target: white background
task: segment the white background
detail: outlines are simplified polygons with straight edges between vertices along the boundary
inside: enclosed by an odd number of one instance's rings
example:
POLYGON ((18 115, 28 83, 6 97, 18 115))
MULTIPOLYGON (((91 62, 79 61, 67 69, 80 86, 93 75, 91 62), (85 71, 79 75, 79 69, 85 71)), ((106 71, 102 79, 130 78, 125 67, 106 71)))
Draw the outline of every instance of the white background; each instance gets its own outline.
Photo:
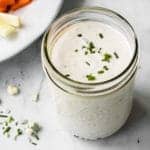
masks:
MULTIPOLYGON (((150 56, 150 0, 81 0, 65 0, 63 7, 60 13, 61 14, 65 12, 70 9, 81 6, 85 6, 89 5, 96 6, 103 6, 114 10, 118 12, 128 19, 135 29, 137 33, 139 39, 141 54, 140 68, 138 71, 135 87, 134 98, 134 104, 132 113, 127 123, 119 132, 112 136, 104 140, 95 141, 93 142, 80 140, 71 136, 70 136, 60 129, 58 125, 55 122, 55 117, 53 112, 53 108, 51 100, 51 92, 49 89, 48 82, 45 77, 42 70, 40 58, 40 51, 41 39, 38 40, 23 52, 11 59, 4 62, 0 64, 0 98, 2 99, 3 103, 0 108, 7 108, 11 109, 14 116, 19 119, 25 118, 29 118, 38 122, 43 126, 43 130, 40 136, 42 138, 39 142, 38 146, 34 146, 28 143, 25 137, 21 137, 16 143, 11 139, 4 138, 0 133, 0 150, 43 150, 112 150, 149 150, 150 144, 150 56), (11 83, 20 85, 21 93, 19 96, 15 97, 9 96, 6 91, 6 85, 11 83), (37 104, 32 101, 32 96, 40 89, 40 100, 37 104), (138 138, 140 139, 140 144, 137 143, 138 138)), ((54 1, 56 0, 50 0, 50 6, 54 1)))

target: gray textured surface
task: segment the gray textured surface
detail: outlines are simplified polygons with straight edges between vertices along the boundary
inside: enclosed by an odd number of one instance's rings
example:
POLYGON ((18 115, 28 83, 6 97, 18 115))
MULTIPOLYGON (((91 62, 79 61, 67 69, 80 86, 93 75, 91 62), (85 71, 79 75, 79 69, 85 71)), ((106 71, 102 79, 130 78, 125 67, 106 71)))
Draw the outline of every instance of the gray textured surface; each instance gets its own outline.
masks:
POLYGON ((51 95, 48 87, 48 83, 43 73, 41 65, 40 56, 40 51, 41 39, 38 40, 23 52, 11 59, 0 64, 0 97, 3 101, 3 107, 11 109, 13 114, 18 118, 27 117, 38 121, 44 126, 43 131, 41 135, 41 139, 38 146, 34 147, 26 142, 22 137, 18 142, 13 142, 13 140, 9 140, 0 136, 0 149, 8 150, 13 149, 19 150, 20 148, 29 150, 32 149, 46 150, 50 149, 57 150, 125 150, 148 150, 150 146, 150 84, 149 80, 150 76, 150 64, 149 60, 150 52, 149 50, 150 46, 150 21, 149 17, 150 13, 150 0, 116 0, 112 1, 108 0, 65 0, 63 7, 60 13, 61 14, 70 9, 81 6, 85 6, 89 5, 96 6, 103 6, 117 11, 129 20, 135 29, 139 38, 141 54, 140 68, 137 77, 135 87, 134 100, 134 104, 132 113, 127 123, 119 132, 112 136, 104 140, 95 141, 95 142, 84 141, 71 137, 62 131, 59 130, 55 125, 55 118, 53 114, 53 108, 50 101, 51 99, 51 95), (21 94, 16 97, 12 97, 7 94, 6 89, 6 85, 11 83, 20 85, 21 90, 21 94), (33 95, 38 91, 40 91, 40 100, 36 105, 32 100, 33 95), (136 142, 139 138, 140 143, 136 142))

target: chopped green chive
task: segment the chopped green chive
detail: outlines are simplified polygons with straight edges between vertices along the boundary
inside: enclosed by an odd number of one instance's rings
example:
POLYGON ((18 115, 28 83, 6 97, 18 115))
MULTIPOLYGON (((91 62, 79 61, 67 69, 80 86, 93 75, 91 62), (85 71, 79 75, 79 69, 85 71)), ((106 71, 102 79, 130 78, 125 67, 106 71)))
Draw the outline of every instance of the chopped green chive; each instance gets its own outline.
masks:
POLYGON ((22 135, 23 131, 22 130, 18 128, 17 131, 17 135, 22 135))
POLYGON ((99 36, 102 40, 104 37, 105 36, 101 33, 99 33, 99 36))
POLYGON ((76 36, 81 37, 82 37, 82 34, 79 34, 76 36))
MULTIPOLYGON (((18 121, 14 121, 16 120, 11 116, 7 116, 7 115, 0 114, 0 117, 5 118, 3 122, 0 122, 0 125, 2 125, 3 136, 4 134, 6 137, 10 137, 11 133, 13 136, 14 133, 14 141, 15 140, 17 140, 18 136, 20 136, 26 132, 23 132, 27 130, 25 129, 29 129, 30 130, 29 137, 30 138, 34 138, 34 140, 38 141, 36 140, 40 140, 39 139, 38 133, 41 131, 41 127, 38 124, 34 122, 28 123, 28 121, 25 122, 27 123, 19 123, 18 121), (13 131, 16 130, 15 135, 14 132, 11 132, 12 129, 13 131), (18 128, 18 126, 20 126, 21 124, 21 128, 18 128), (12 123, 13 122, 15 123, 12 123)), ((36 143, 33 144, 37 145, 36 143)))
POLYGON ((119 55, 115 52, 113 53, 116 59, 120 58, 119 57, 119 55))
POLYGON ((35 133, 39 133, 37 132, 41 131, 41 127, 36 123, 33 123, 33 126, 32 124, 31 128, 35 133))
POLYGON ((88 51, 84 51, 86 52, 83 54, 88 55, 88 51))
POLYGON ((10 123, 14 121, 14 118, 11 116, 9 116, 6 121, 8 123, 10 123))
POLYGON ((104 72, 104 70, 100 70, 99 69, 98 74, 103 74, 104 72))
POLYGON ((3 133, 4 135, 10 132, 11 128, 12 127, 7 126, 9 127, 6 127, 4 128, 3 133))
POLYGON ((29 139, 29 143, 31 143, 31 144, 36 146, 38 144, 36 143, 30 138, 29 139))
POLYGON ((78 49, 75 49, 75 52, 78 52, 78 49))
POLYGON ((110 62, 110 61, 112 57, 112 55, 108 53, 105 53, 103 56, 102 62, 103 61, 110 62))
POLYGON ((36 146, 37 144, 38 143, 32 142, 31 143, 31 144, 36 146))
POLYGON ((85 53, 83 54, 87 55, 88 53, 92 54, 96 53, 95 48, 95 46, 93 42, 91 42, 87 41, 85 46, 84 44, 82 47, 82 49, 85 49, 85 53))
POLYGON ((96 80, 96 77, 94 75, 90 74, 85 77, 90 81, 92 81, 96 80))
POLYGON ((82 49, 86 48, 86 46, 82 46, 82 49))
POLYGON ((18 136, 21 136, 23 133, 23 131, 19 128, 18 127, 16 135, 14 139, 17 140, 18 136))
POLYGON ((96 52, 92 50, 96 47, 95 46, 93 42, 89 42, 88 45, 87 49, 89 50, 91 54, 94 53, 96 52))
POLYGON ((89 49, 91 49, 95 48, 95 46, 93 42, 89 42, 89 49))
POLYGON ((88 53, 88 52, 92 54, 96 53, 95 52, 94 48, 95 50, 95 46, 93 42, 87 42, 87 46, 83 45, 85 46, 82 46, 82 49, 86 49, 85 54, 86 56, 88 53))
POLYGON ((39 139, 38 133, 41 131, 41 127, 36 123, 33 123, 29 125, 28 128, 31 133, 30 133, 32 137, 36 139, 36 140, 40 140, 39 139))
POLYGON ((33 132, 32 134, 32 138, 33 137, 37 140, 39 140, 39 135, 38 137, 37 133, 33 132))
POLYGON ((110 69, 106 66, 103 66, 103 68, 107 71, 110 69))
POLYGON ((102 48, 99 48, 98 53, 101 53, 102 48))
POLYGON ((86 61, 85 63, 89 66, 90 66, 90 63, 86 61))
POLYGON ((0 118, 7 118, 9 116, 5 115, 0 114, 0 118))

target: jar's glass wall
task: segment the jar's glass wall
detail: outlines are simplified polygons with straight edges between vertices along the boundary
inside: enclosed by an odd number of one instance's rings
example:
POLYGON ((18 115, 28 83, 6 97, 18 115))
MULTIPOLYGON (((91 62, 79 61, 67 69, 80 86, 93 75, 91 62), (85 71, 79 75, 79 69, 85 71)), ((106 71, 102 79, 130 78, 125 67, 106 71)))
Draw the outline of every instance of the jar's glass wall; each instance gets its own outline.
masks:
POLYGON ((55 107, 57 113, 56 114, 58 122, 63 126, 63 128, 71 134, 83 138, 92 140, 100 138, 104 138, 109 136, 111 135, 121 128, 127 119, 130 113, 132 107, 133 97, 133 90, 135 75, 126 83, 126 85, 114 92, 110 93, 106 95, 96 96, 88 97, 90 96, 85 96, 75 95, 61 89, 56 85, 55 86, 53 82, 50 78, 50 86, 53 94, 55 107))
POLYGON ((133 29, 129 23, 122 17, 118 14, 114 12, 107 9, 101 8, 85 8, 83 9, 79 9, 65 15, 59 19, 51 26, 49 31, 45 35, 42 46, 42 59, 43 67, 49 79, 53 95, 57 112, 58 119, 65 129, 74 135, 84 138, 91 139, 103 138, 108 136, 112 134, 118 130, 125 122, 129 116, 132 105, 132 97, 133 93, 134 81, 137 65, 138 59, 138 48, 136 36, 133 29), (53 46, 64 30, 66 28, 73 24, 86 21, 86 20, 97 21, 107 23, 121 32, 126 36, 130 44, 133 57, 129 65, 126 69, 113 79, 99 83, 89 84, 80 83, 67 78, 62 75, 54 66, 51 61, 51 55, 53 48, 53 46))

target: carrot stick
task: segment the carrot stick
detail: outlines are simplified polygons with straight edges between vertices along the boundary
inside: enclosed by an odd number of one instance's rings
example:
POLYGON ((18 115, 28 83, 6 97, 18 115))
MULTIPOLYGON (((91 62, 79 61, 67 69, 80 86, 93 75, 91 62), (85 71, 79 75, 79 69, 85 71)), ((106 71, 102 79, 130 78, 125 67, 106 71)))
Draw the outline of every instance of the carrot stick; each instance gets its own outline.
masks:
POLYGON ((16 4, 15 3, 15 0, 0 0, 0 6, 2 7, 6 7, 12 5, 16 4))
POLYGON ((0 12, 7 12, 7 7, 1 7, 0 5, 0 12))
POLYGON ((11 6, 10 10, 15 10, 20 8, 30 3, 32 0, 18 0, 15 4, 11 6))

